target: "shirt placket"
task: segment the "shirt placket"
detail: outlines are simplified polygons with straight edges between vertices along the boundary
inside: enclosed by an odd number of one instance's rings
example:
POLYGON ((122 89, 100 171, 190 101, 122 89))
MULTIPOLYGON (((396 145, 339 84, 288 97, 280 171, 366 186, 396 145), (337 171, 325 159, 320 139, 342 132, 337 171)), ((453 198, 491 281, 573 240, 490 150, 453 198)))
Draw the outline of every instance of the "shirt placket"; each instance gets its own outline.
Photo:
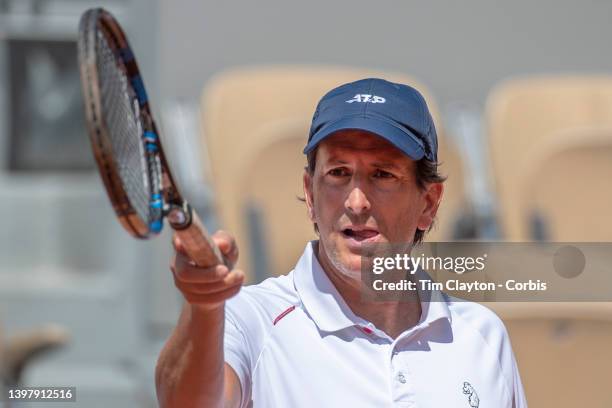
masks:
POLYGON ((390 365, 391 385, 393 404, 394 407, 410 408, 417 407, 416 400, 416 391, 417 382, 415 377, 416 373, 412 370, 412 366, 410 363, 410 353, 404 350, 406 344, 425 326, 419 325, 405 332, 393 341, 391 346, 390 365))
POLYGON ((389 373, 390 377, 392 407, 413 408, 417 407, 416 402, 416 387, 415 374, 411 369, 409 358, 409 353, 402 351, 402 347, 423 327, 417 326, 404 333, 394 340, 385 333, 375 327, 372 323, 367 322, 363 322, 356 326, 364 333, 370 336, 376 336, 390 343, 389 373))
POLYGON ((390 360, 390 373, 389 371, 391 386, 392 398, 394 407, 416 407, 415 396, 415 386, 414 375, 406 359, 406 353, 401 353, 399 343, 395 343, 392 349, 390 360))

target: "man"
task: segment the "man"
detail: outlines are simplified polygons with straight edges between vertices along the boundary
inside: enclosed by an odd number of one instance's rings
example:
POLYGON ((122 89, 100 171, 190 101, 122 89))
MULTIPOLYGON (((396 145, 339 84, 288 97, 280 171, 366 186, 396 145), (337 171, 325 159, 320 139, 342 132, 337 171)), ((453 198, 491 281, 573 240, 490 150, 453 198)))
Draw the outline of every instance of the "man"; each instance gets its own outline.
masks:
MULTIPOLYGON (((437 292, 416 302, 374 301, 362 296, 361 263, 365 248, 371 244, 404 244, 408 251, 412 243, 420 241, 433 222, 443 191, 442 179, 437 172, 437 138, 433 122, 423 97, 414 88, 377 79, 366 79, 341 86, 327 93, 316 108, 306 149, 308 164, 303 177, 304 193, 308 212, 320 239, 308 244, 293 272, 240 290, 245 273, 222 266, 197 267, 185 256, 182 242, 175 238, 176 255, 172 267, 176 284, 187 301, 177 326, 160 355, 156 372, 158 398, 162 407, 447 407, 496 407, 526 407, 519 375, 506 331, 499 319, 489 310, 475 303, 455 301, 437 292)), ((231 263, 237 260, 237 249, 231 236, 221 231, 213 238, 231 263)))

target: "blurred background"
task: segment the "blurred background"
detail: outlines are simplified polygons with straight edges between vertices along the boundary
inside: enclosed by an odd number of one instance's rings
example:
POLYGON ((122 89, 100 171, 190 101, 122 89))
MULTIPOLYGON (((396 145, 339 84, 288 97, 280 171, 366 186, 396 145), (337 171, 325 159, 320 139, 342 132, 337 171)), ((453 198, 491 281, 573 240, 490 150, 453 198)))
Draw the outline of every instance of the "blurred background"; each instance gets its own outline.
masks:
MULTIPOLYGON (((297 199, 301 194, 301 172, 306 160, 301 154, 316 101, 337 84, 372 75, 412 84, 424 93, 434 115, 440 139, 441 172, 449 177, 437 225, 426 239, 444 241, 472 239, 503 241, 612 241, 612 153, 612 2, 602 0, 424 1, 328 1, 289 2, 270 0, 237 3, 196 0, 121 0, 93 2, 88 0, 0 0, 0 261, 0 375, 5 385, 77 386, 77 407, 155 407, 154 368, 157 354, 176 321, 181 303, 168 269, 171 251, 169 231, 152 241, 133 241, 115 219, 95 170, 85 127, 76 58, 76 35, 79 16, 87 7, 102 6, 112 12, 124 27, 139 60, 170 159, 183 190, 211 230, 222 227, 238 236, 242 263, 252 283, 289 271, 313 233, 302 204, 297 199)), ((531 407, 611 407, 612 312, 608 304, 509 305, 499 311, 509 328, 531 407)))

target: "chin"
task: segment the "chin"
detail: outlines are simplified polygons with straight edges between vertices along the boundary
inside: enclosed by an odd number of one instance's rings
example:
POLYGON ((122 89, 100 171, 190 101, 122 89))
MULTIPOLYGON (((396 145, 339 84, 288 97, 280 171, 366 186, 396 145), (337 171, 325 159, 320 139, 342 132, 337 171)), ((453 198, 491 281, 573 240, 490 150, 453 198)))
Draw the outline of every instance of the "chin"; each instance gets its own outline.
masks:
POLYGON ((347 245, 346 238, 339 234, 331 234, 325 240, 321 239, 318 242, 322 245, 328 261, 335 270, 344 276, 356 280, 361 280, 361 268, 363 248, 359 246, 352 245, 347 245))
POLYGON ((360 281, 361 279, 361 270, 360 266, 356 268, 352 267, 350 267, 342 263, 335 265, 336 269, 340 272, 340 274, 355 281, 360 281))
POLYGON ((338 252, 331 254, 330 259, 331 262, 336 269, 345 276, 349 277, 356 280, 361 280, 361 255, 354 253, 345 248, 338 252))

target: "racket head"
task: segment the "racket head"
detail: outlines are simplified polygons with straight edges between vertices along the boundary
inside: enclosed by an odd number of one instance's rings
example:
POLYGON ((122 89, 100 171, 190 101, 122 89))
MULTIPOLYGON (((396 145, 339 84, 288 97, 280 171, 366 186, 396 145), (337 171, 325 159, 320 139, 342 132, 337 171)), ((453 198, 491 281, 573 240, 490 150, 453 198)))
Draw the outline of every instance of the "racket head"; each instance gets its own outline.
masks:
POLYGON ((135 56, 121 27, 114 17, 103 8, 89 9, 81 17, 78 39, 78 56, 88 129, 93 153, 102 179, 115 212, 123 227, 136 238, 148 238, 162 230, 164 212, 170 204, 183 205, 183 201, 170 174, 149 105, 148 98, 135 56))

